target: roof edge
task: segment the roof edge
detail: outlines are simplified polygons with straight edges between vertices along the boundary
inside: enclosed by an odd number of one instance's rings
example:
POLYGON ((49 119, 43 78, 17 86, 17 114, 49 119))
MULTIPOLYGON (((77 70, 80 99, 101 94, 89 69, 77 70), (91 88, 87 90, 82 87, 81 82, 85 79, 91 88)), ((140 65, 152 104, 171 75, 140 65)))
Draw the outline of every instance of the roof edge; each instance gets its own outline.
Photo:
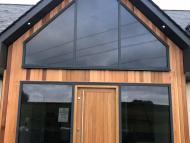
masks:
POLYGON ((181 48, 184 49, 188 48, 190 45, 190 36, 173 20, 162 10, 151 0, 128 0, 136 7, 148 18, 166 35, 167 36, 175 43, 181 48), (163 26, 166 26, 164 29, 163 26))
MULTIPOLYGON (((45 16, 57 6, 62 2, 65 0, 42 0, 39 2, 31 8, 24 14, 9 26, 3 31, 1 32, 0 37, 0 69, 6 69, 7 65, 7 56, 8 46, 10 45, 21 36, 26 32, 33 26, 41 19, 45 16)), ((1 73, 0 73, 1 76, 3 74, 1 73)))
POLYGON ((22 36, 22 34, 28 30, 33 26, 41 19, 52 10, 62 2, 64 0, 42 0, 39 2, 19 18, 3 31, 1 32, 0 37, 0 41, 1 41, 7 46, 11 45, 10 44, 21 36, 22 36))
MULTIPOLYGON (((40 4, 43 0, 41 0, 35 5, 34 5, 28 10, 23 14, 16 20, 5 29, 0 33, 0 36, 4 34, 2 33, 4 33, 10 28, 13 26, 15 26, 13 25, 17 23, 15 22, 17 22, 21 19, 31 11, 40 4)), ((4 4, 7 5, 9 4, 4 4)), ((1 3, 0 5, 2 5, 1 3)), ((13 3, 13 5, 14 5, 14 4, 13 3)))

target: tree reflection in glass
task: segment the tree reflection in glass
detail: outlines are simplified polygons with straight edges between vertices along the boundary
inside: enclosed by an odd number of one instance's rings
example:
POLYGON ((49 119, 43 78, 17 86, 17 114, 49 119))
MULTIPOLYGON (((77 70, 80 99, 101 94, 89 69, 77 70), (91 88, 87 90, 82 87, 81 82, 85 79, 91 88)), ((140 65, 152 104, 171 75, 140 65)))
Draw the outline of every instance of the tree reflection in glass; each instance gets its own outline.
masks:
POLYGON ((169 101, 168 88, 167 87, 145 86, 124 86, 121 88, 122 116, 122 143, 170 143, 171 141, 170 128, 170 108, 169 101))

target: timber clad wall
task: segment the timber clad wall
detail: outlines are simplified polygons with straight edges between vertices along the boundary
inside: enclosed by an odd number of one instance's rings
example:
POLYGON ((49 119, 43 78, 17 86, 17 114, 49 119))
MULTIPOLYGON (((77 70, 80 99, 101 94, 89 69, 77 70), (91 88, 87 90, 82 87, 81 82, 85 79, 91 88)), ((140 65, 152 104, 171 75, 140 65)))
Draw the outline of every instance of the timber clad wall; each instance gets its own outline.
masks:
POLYGON ((69 1, 67 0, 60 5, 56 8, 49 14, 36 24, 36 25, 17 40, 9 47, 7 68, 4 73, 3 89, 3 93, 1 101, 0 123, 1 127, 0 134, 1 132, 0 139, 1 139, 0 143, 15 143, 16 133, 17 120, 18 110, 18 101, 19 95, 20 81, 49 81, 72 82, 114 82, 118 83, 122 82, 127 83, 141 83, 164 84, 171 84, 173 123, 174 139, 174 143, 189 143, 188 123, 186 97, 186 86, 185 77, 183 69, 183 59, 182 50, 178 47, 169 39, 156 27, 137 9, 133 7, 131 3, 126 0, 126 5, 163 40, 169 45, 170 60, 170 64, 171 72, 158 72, 118 71, 108 71, 86 70, 62 70, 28 69, 22 69, 22 65, 23 43, 29 36, 37 30, 49 20, 62 9, 69 1))

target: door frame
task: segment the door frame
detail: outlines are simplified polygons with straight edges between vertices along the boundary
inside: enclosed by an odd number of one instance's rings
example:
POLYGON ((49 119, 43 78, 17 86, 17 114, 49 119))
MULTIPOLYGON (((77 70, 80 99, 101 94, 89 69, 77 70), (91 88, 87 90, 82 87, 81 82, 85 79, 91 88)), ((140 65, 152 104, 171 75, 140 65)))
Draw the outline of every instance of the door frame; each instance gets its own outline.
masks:
POLYGON ((78 100, 77 97, 79 88, 86 88, 86 89, 90 88, 94 88, 97 89, 95 88, 106 89, 113 89, 115 90, 116 102, 117 103, 116 106, 116 112, 117 110, 116 114, 117 116, 116 125, 119 125, 116 128, 117 135, 116 136, 116 140, 118 140, 118 143, 122 142, 121 141, 121 123, 120 119, 121 121, 120 115, 121 117, 121 113, 120 96, 120 86, 118 85, 102 85, 96 84, 98 85, 75 85, 74 92, 75 92, 74 95, 74 101, 73 106, 74 104, 73 113, 72 117, 73 115, 72 128, 72 143, 75 143, 76 129, 75 131, 76 127, 76 123, 77 125, 76 121, 77 122, 75 117, 77 116, 77 108, 76 104, 78 100))

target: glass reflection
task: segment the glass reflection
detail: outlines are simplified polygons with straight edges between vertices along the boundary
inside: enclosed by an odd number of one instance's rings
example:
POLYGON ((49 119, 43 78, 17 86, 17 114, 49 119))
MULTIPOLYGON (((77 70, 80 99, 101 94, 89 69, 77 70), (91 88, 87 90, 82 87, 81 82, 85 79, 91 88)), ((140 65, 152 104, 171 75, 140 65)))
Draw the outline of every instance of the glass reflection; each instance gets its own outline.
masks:
POLYGON ((23 87, 21 103, 21 111, 19 127, 19 132, 18 143, 70 143, 71 123, 72 100, 72 87, 64 85, 54 85, 32 84, 24 84, 23 87))
POLYGON ((169 143, 171 142, 170 135, 170 108, 168 96, 168 88, 166 87, 141 86, 130 86, 124 87, 124 85, 121 89, 122 115, 122 143, 169 143))
POLYGON ((157 69, 166 68, 167 66, 167 53, 165 45, 164 45, 141 23, 127 10, 122 6, 121 7, 121 56, 122 54, 121 60, 122 66, 131 69, 157 69))
POLYGON ((33 65, 38 66, 49 66, 53 67, 68 66, 72 65, 73 61, 74 31, 74 4, 71 6, 62 13, 46 27, 36 35, 29 41, 26 44, 26 55, 25 64, 33 65))
POLYGON ((77 65, 82 66, 113 66, 118 64, 118 4, 117 0, 78 0, 77 5, 77 60, 77 65))
POLYGON ((165 70, 168 68, 167 53, 167 47, 151 32, 126 9, 116 0, 77 0, 67 9, 36 35, 26 42, 26 47, 25 65, 27 66, 47 68, 88 68, 86 69, 95 68, 121 69, 140 70, 165 70))

